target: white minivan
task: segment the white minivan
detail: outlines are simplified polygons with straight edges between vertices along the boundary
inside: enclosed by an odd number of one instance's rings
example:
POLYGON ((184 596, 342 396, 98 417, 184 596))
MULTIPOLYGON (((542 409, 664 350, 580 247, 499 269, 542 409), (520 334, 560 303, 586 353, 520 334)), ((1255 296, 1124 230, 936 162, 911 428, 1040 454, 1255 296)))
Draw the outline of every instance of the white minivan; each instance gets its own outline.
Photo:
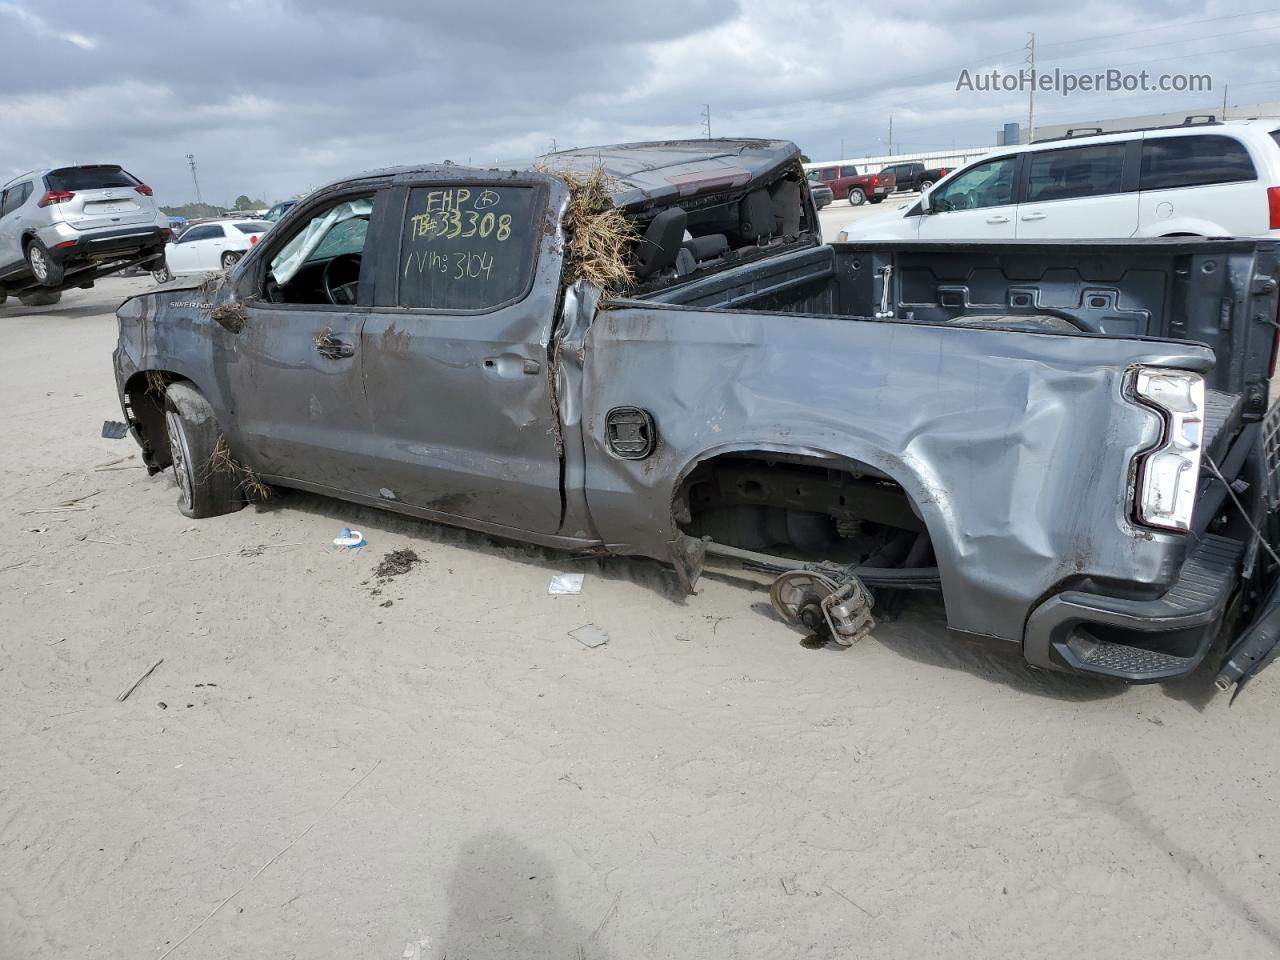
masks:
POLYGON ((1104 134, 1077 135, 1003 149, 956 170, 913 204, 848 224, 836 238, 840 240, 937 239, 1077 239, 1184 236, 1280 236, 1280 132, 1275 121, 1207 122, 1190 119, 1180 126, 1104 134))

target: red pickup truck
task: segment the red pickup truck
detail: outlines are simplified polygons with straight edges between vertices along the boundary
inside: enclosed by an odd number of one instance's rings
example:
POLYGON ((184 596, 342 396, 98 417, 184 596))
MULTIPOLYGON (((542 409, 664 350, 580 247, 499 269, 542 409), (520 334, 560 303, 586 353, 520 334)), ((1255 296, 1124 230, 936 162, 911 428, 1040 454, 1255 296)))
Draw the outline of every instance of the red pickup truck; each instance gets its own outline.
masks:
POLYGON ((847 199, 851 205, 857 206, 866 202, 879 203, 896 189, 896 176, 891 172, 859 174, 855 164, 833 164, 832 165, 811 167, 805 173, 811 183, 821 183, 831 188, 835 200, 847 199))

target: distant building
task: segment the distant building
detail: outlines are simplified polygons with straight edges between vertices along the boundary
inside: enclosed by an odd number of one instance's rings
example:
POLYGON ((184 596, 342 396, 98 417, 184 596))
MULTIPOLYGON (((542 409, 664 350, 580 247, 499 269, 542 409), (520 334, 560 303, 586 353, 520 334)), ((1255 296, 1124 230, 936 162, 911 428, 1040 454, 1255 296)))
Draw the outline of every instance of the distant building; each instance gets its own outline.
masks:
MULTIPOLYGON (((1105 119, 1089 119, 1083 118, 1064 124, 1037 124, 1035 128, 1035 139, 1040 140, 1066 136, 1069 130, 1083 131, 1098 128, 1106 132, 1181 124, 1188 117, 1224 119, 1224 109, 1220 106, 1215 110, 1202 107, 1176 110, 1164 113, 1105 119)), ((1265 117, 1280 118, 1280 101, 1254 103, 1229 106, 1225 112, 1225 120, 1230 121, 1265 117)), ((1025 128, 1017 142, 1026 142, 1025 128)))

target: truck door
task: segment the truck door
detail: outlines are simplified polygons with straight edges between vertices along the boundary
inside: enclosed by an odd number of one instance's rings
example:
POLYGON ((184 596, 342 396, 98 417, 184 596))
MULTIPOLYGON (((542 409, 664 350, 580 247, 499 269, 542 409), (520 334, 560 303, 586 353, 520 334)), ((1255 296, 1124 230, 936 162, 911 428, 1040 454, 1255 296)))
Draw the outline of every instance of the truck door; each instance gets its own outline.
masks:
POLYGON ((224 330, 217 342, 222 353, 218 367, 225 381, 238 441, 232 445, 262 474, 289 479, 321 492, 365 492, 372 483, 372 443, 359 348, 361 331, 372 305, 376 247, 371 241, 382 215, 388 189, 365 186, 310 201, 304 216, 270 232, 235 281, 242 294, 239 319, 233 315, 218 321, 224 330))
POLYGON ((1027 184, 1018 210, 1017 239, 1127 238, 1133 235, 1138 223, 1139 197, 1136 187, 1127 190, 1124 176, 1127 154, 1132 154, 1132 165, 1136 166, 1138 140, 1131 146, 1123 142, 1076 146, 1030 153, 1027 157, 1027 184))
POLYGON ((372 428, 381 452, 379 495, 448 517, 465 518, 498 528, 551 534, 559 529, 562 509, 558 423, 551 387, 548 347, 560 295, 561 238, 557 227, 567 192, 563 182, 550 177, 478 176, 471 172, 467 179, 406 179, 394 193, 395 224, 389 224, 385 239, 388 254, 379 273, 379 305, 364 326, 362 353, 372 428))
POLYGON ((919 219, 919 238, 923 240, 954 239, 1004 240, 1015 237, 1017 208, 1016 199, 1017 174, 1020 164, 1020 155, 1016 154, 976 163, 936 188, 928 195, 929 211, 919 219))

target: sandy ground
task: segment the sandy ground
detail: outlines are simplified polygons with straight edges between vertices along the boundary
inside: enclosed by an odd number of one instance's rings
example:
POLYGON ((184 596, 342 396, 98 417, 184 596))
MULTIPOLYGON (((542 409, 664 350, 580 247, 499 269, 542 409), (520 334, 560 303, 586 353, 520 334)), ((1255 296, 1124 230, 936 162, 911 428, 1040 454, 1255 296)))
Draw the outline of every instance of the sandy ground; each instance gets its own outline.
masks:
POLYGON ((0 478, 6 538, 0 588, 0 958, 22 958, 619 958, 1263 958, 1280 954, 1278 667, 1230 707, 1202 675, 1178 686, 1130 688, 1026 671, 1015 654, 948 638, 935 605, 918 605, 849 652, 810 648, 767 613, 766 595, 720 575, 686 601, 660 566, 630 561, 579 561, 310 496, 286 494, 268 506, 201 523, 181 517, 170 476, 146 477, 132 442, 99 439, 101 421, 120 417, 110 370, 115 304, 150 281, 113 279, 50 308, 0 307, 4 344, 0 478), (414 548, 425 562, 372 595, 371 567, 392 548, 414 548), (547 596, 552 574, 586 572, 580 597, 547 596), (329 545, 344 524, 364 530, 370 546, 353 554, 329 545), (609 644, 588 650, 567 632, 590 622, 609 632, 609 644), (164 661, 123 704, 115 696, 160 657, 164 661))

